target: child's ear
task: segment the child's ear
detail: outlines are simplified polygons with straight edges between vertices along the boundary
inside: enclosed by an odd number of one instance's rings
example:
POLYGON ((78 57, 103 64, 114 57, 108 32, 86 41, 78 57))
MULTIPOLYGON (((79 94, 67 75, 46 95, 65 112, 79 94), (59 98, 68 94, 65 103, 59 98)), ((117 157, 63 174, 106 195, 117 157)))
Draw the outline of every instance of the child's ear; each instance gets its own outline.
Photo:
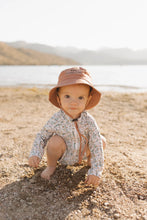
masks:
POLYGON ((92 95, 89 95, 89 96, 87 100, 86 107, 88 105, 92 97, 92 95))
POLYGON ((89 95, 88 99, 88 103, 89 103, 92 97, 92 95, 89 95))
POLYGON ((59 105, 60 107, 61 105, 60 98, 58 94, 57 95, 57 101, 59 105))

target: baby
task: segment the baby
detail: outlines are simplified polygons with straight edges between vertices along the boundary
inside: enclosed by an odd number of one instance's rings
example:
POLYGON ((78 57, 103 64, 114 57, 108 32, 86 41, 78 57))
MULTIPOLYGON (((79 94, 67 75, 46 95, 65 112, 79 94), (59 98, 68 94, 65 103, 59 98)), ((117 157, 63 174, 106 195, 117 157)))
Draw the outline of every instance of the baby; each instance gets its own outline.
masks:
POLYGON ((49 180, 51 176, 54 172, 58 161, 62 164, 73 165, 78 162, 81 163, 81 161, 87 157, 87 161, 90 168, 88 171, 88 175, 85 181, 85 183, 89 185, 91 184, 96 187, 99 185, 100 179, 102 174, 104 161, 103 148, 105 148, 106 141, 104 137, 100 135, 99 129, 94 118, 87 112, 84 110, 90 109, 98 104, 98 103, 102 94, 93 87, 92 80, 90 75, 86 69, 79 67, 75 67, 64 70, 60 73, 57 85, 50 90, 49 97, 50 102, 57 107, 61 109, 51 117, 42 129, 37 135, 32 148, 29 159, 29 166, 36 168, 39 164, 44 153, 44 149, 46 145, 47 151, 47 168, 41 173, 41 177, 45 179, 49 180))

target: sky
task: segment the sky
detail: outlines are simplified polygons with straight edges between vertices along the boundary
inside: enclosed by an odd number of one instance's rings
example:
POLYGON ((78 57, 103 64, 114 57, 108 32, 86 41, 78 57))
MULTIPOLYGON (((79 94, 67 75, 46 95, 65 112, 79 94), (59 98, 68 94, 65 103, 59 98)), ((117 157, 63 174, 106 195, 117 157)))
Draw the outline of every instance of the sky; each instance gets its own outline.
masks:
POLYGON ((8 42, 17 41, 25 41, 29 43, 39 43, 54 46, 69 46, 84 49, 97 50, 97 49, 106 47, 113 48, 121 48, 126 47, 134 50, 139 49, 147 48, 147 0, 0 0, 0 41, 8 42))

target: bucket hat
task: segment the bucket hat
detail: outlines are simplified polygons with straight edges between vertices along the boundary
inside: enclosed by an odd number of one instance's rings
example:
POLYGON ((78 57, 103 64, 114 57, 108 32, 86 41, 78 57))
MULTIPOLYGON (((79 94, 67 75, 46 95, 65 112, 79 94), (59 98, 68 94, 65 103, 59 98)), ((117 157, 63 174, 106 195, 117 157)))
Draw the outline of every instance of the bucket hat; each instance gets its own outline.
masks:
POLYGON ((85 109, 87 110, 92 108, 98 104, 100 100, 101 96, 101 93, 97 90, 95 89, 93 85, 91 76, 87 71, 87 70, 81 67, 74 67, 72 68, 66 69, 60 73, 58 80, 58 82, 56 86, 50 90, 49 95, 49 101, 54 105, 59 108, 60 108, 60 105, 58 104, 57 97, 58 93, 57 89, 61 87, 70 85, 81 84, 89 85, 91 88, 91 93, 90 91, 91 98, 89 102, 86 106, 85 109))

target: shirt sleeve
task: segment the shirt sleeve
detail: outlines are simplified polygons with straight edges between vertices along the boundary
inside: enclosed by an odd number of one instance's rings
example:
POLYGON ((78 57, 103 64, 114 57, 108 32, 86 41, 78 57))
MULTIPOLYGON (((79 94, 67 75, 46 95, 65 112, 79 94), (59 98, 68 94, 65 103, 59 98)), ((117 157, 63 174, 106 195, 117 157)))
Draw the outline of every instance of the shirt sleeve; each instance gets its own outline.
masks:
POLYGON ((88 171, 88 175, 94 175, 100 177, 101 177, 103 169, 104 163, 104 157, 102 141, 98 126, 96 122, 92 117, 90 121, 89 136, 89 147, 91 154, 91 167, 88 171))
POLYGON ((53 129, 54 121, 54 117, 52 117, 44 126, 39 133, 37 133, 36 137, 33 144, 29 157, 34 156, 38 156, 41 160, 42 158, 44 153, 44 149, 47 143, 47 142, 53 134, 54 132, 54 127, 53 129))

